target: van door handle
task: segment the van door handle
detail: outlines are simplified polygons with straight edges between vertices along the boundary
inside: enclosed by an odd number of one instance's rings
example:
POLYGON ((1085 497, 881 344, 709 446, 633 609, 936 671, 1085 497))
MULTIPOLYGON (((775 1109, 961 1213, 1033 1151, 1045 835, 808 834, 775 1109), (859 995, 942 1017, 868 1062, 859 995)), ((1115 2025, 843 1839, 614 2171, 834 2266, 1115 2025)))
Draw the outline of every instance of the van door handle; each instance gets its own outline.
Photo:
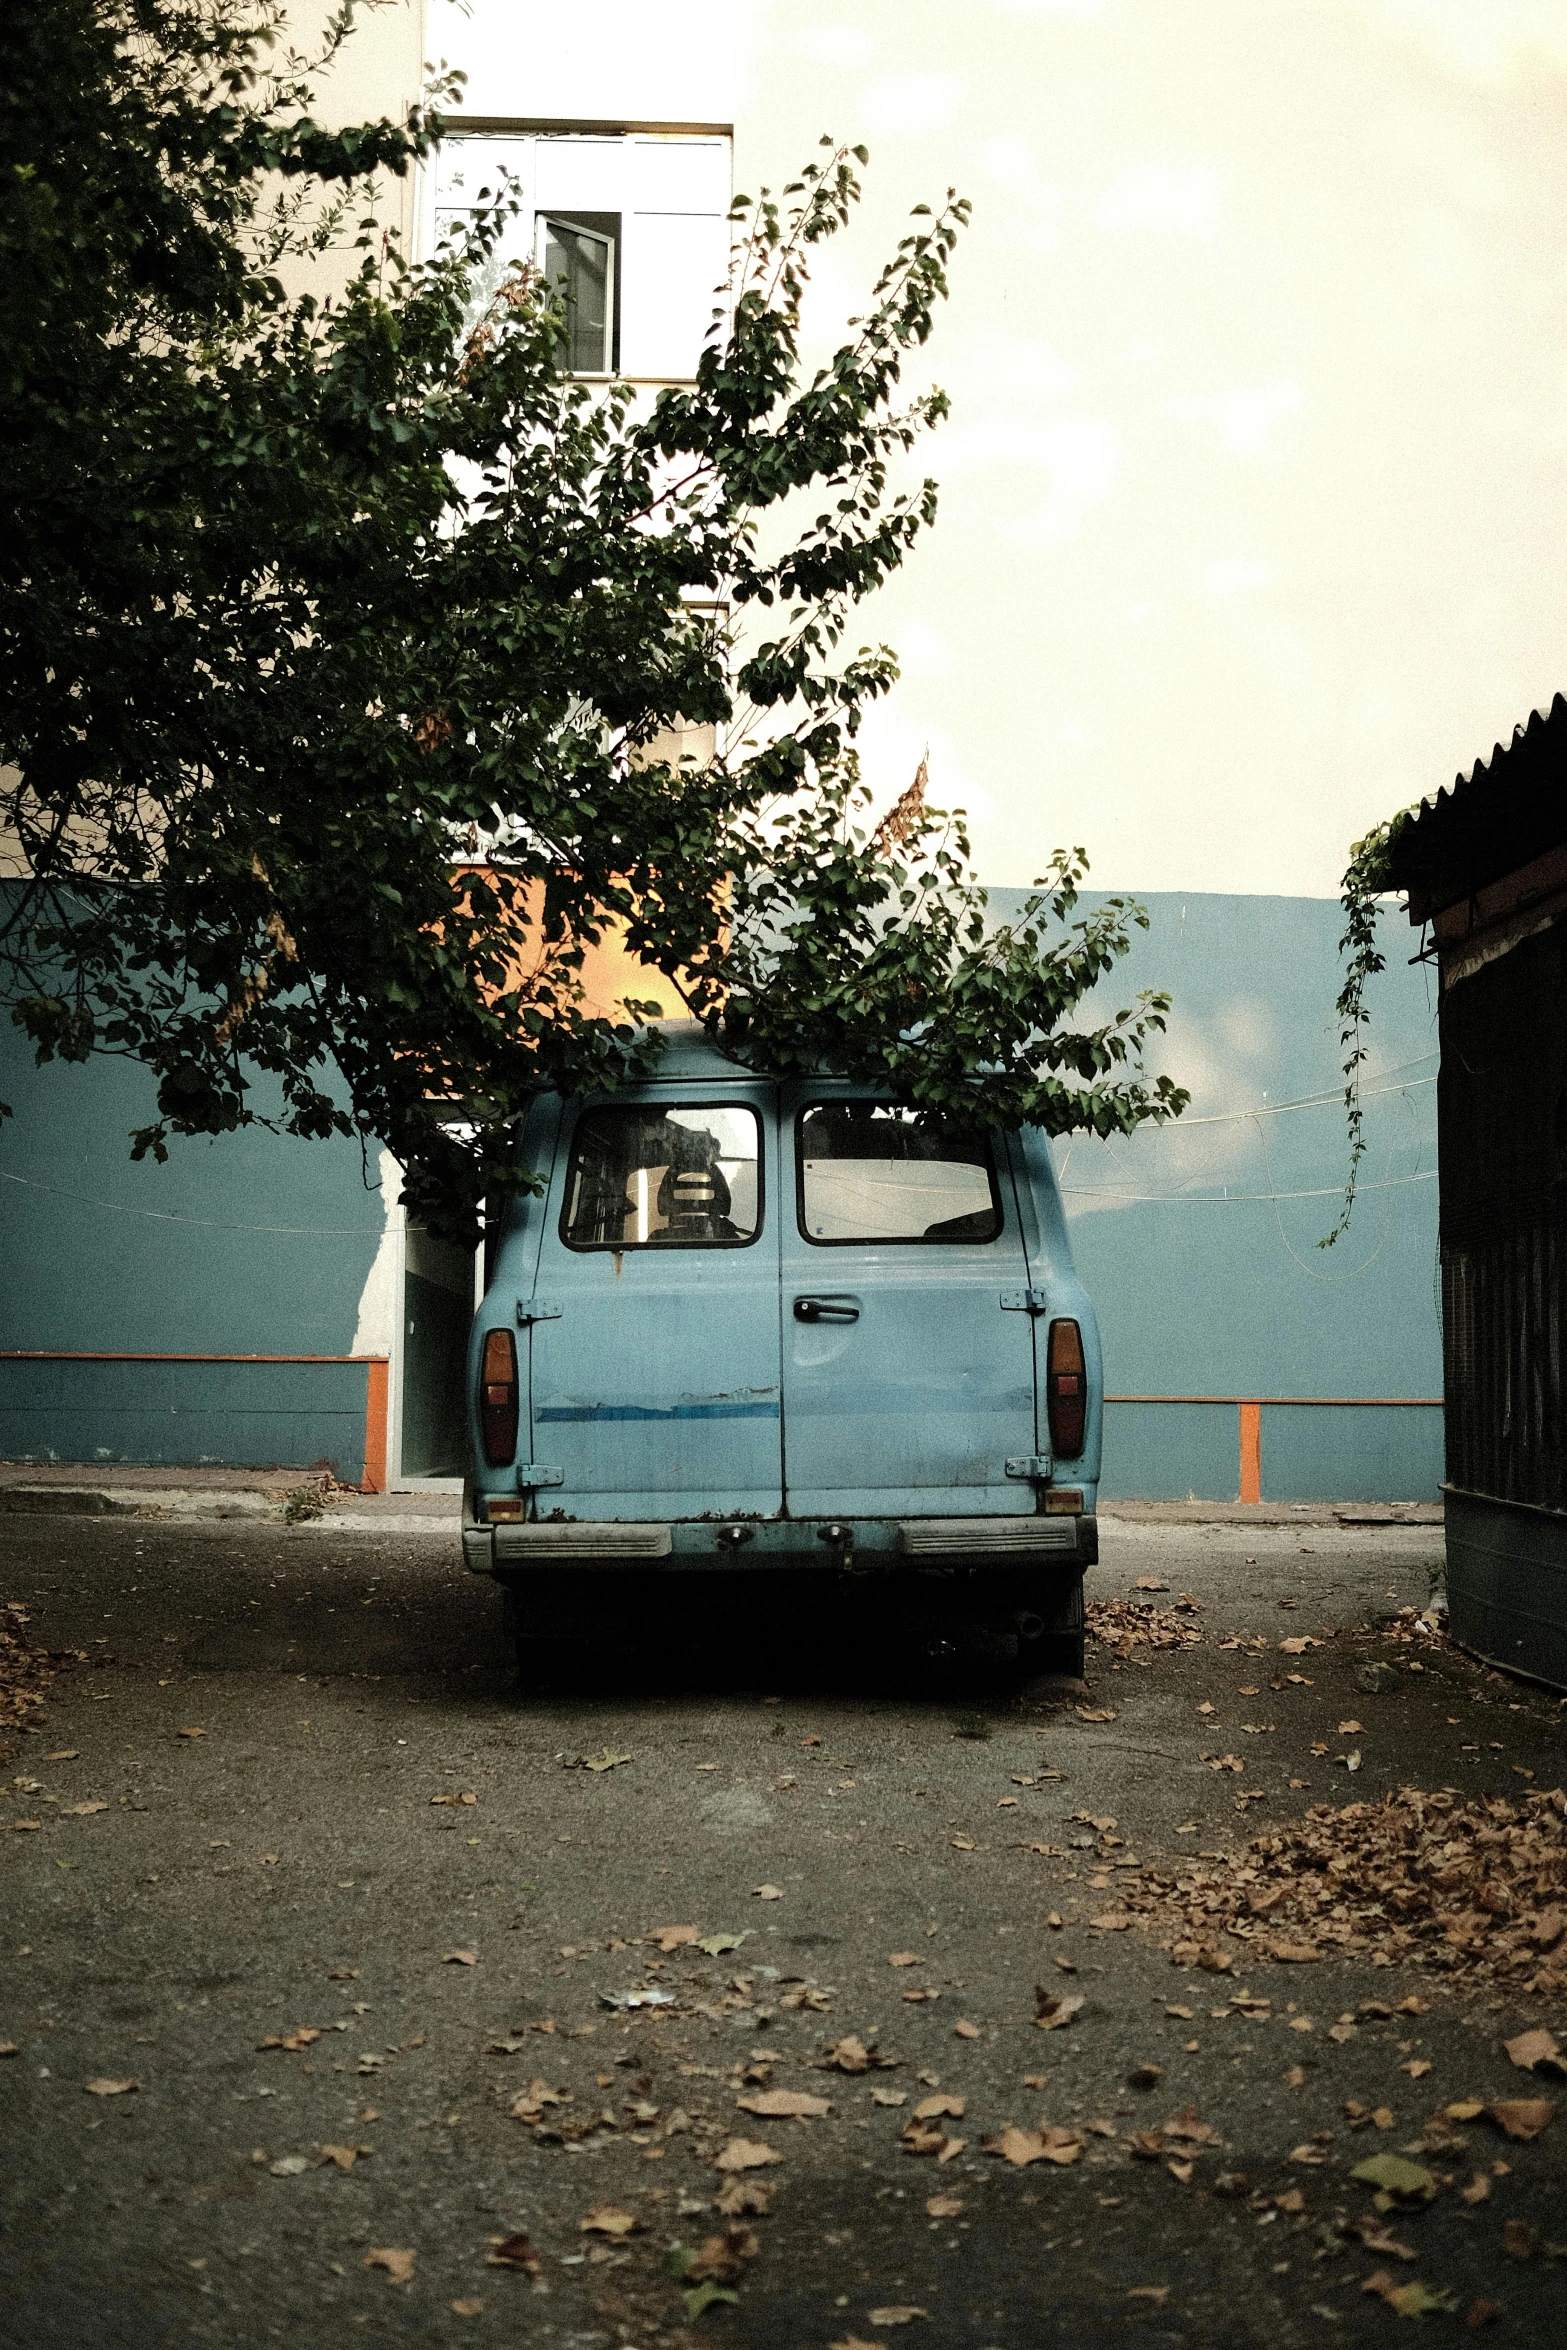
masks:
POLYGON ((851 1323, 859 1318, 859 1307, 844 1300, 803 1296, 795 1299, 793 1309, 795 1319, 802 1323, 836 1322, 851 1323))

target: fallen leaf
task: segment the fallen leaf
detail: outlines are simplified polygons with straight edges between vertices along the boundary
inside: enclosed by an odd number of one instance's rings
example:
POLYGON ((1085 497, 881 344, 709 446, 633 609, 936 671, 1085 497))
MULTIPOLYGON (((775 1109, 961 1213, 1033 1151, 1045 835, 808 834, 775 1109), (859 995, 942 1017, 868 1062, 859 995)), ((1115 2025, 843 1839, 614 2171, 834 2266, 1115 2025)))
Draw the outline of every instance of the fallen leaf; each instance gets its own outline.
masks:
POLYGON ((765 1883, 753 1889, 753 1896, 768 1901, 784 1898, 783 1889, 769 1883, 765 1883))
POLYGON ((666 1926, 651 1930, 642 1937, 644 1941, 655 1943, 662 1952, 666 1955, 681 1947, 698 1943, 700 1939, 700 1929, 695 1926, 666 1926))
POLYGON ((1294 2088, 1299 2088, 1305 2086, 1307 2075, 1303 2065, 1296 2064, 1286 2069, 1283 2078, 1286 2084, 1294 2088))
POLYGON ((477 1952, 470 1949, 454 1949, 443 1954, 443 1963, 452 1963, 467 1966, 472 1966, 478 1963, 477 1952))
POLYGON ((1042 2125, 1038 2130, 1026 2130, 1008 2124, 1002 2131, 981 2142, 981 2152, 1000 2157, 1019 2168, 1043 2160, 1062 2167, 1076 2163, 1083 2150, 1083 2140, 1074 2132, 1051 2125, 1042 2125))
POLYGON ((355 2144, 323 2144, 320 2148, 317 2167, 333 2164, 341 2171, 351 2171, 359 2157, 372 2155, 375 2150, 371 2147, 355 2144))
POLYGON ((889 1955, 888 1964, 895 1968, 906 1968, 920 1963, 921 1954, 913 1952, 901 1952, 889 1955))
POLYGON ((958 2019, 953 2027, 955 2035, 965 2040, 972 2041, 980 2039, 982 2035, 981 2028, 966 2019, 958 2019))
POLYGON ((979 1848, 975 1841, 963 1836, 955 1836, 948 1840, 951 1848, 963 1851, 975 1851, 979 1848))
POLYGON ((856 2036, 848 2035, 829 2046, 822 2061, 825 2065, 849 2074, 863 2073, 876 2064, 885 2064, 890 2061, 869 2050, 856 2036))
POLYGON ((319 2040, 322 2036, 320 2030, 312 2027, 298 2027, 284 2035, 269 2035, 256 2045, 258 2052, 276 2049, 297 2053, 301 2052, 319 2040))
POLYGON ((1090 1927, 1094 1930, 1102 1932, 1115 1932, 1129 1929, 1135 1921, 1132 1915, 1126 1912, 1106 1912, 1092 1917, 1089 1921, 1090 1927))
POLYGON ((1492 2322, 1501 2315, 1501 2305, 1485 2298, 1478 2298, 1470 2305, 1465 2317, 1466 2328, 1476 2330, 1492 2322))
POLYGON ((570 2101, 567 2093, 553 2089, 542 2077, 536 2077, 519 2093, 508 2111, 508 2117, 528 2122, 537 2122, 541 2117, 546 2107, 560 2105, 570 2101))
POLYGON ((694 1946, 710 1956, 719 1956, 738 1948, 748 1934, 720 1931, 701 1938, 694 1946))
POLYGON ((1113 1721, 1116 1717, 1115 1709, 1101 1708, 1093 1709, 1079 1706, 1075 1710, 1080 1719, 1092 1723, 1102 1723, 1113 1721))
POLYGON ((1415 2249, 1393 2236, 1383 2221, 1369 2215, 1347 2223, 1347 2229, 1355 2235, 1366 2249, 1376 2254, 1394 2257, 1406 2262, 1412 2262, 1418 2257, 1415 2249))
POLYGON ((723 2285, 734 2285, 742 2280, 747 2265, 760 2250, 760 2240, 754 2228, 732 2225, 721 2233, 707 2237, 684 2269, 684 2274, 693 2282, 709 2281, 723 2285))
POLYGON ((829 2344, 828 2350, 885 2350, 885 2344, 867 2341, 857 2335, 849 2334, 829 2344))
POLYGON ((1323 1954, 1315 1944, 1292 1941, 1274 1941, 1266 1945, 1275 1961, 1286 1963, 1309 1963, 1319 1960, 1323 1954))
POLYGON ((619 2240, 644 2229, 645 2224, 637 2215, 610 2204, 602 2204, 593 2208, 579 2223, 579 2232, 595 2233, 619 2240))
POLYGON ((778 2152, 764 2143, 736 2137, 727 2141, 714 2159, 715 2167, 721 2171, 732 2173, 755 2169, 780 2162, 783 2158, 778 2152))
POLYGON ((1162 1592, 1169 1591, 1171 1587, 1168 1582, 1152 1576, 1144 1576, 1137 1579, 1134 1587, 1139 1590, 1154 1592, 1162 1592))
POLYGON ((789 2118, 804 2119, 821 2118, 830 2111, 829 2099, 778 2087, 737 2099, 739 2109, 764 2118, 789 2118))
POLYGON ((938 2194, 927 2199, 925 2209, 928 2216, 937 2219, 955 2217, 966 2208, 963 2197, 938 2194))
POLYGON ((1142 2286, 1128 2289, 1127 2298, 1147 2300, 1161 2307, 1168 2297, 1171 2288, 1167 2286, 1142 2286))
POLYGON ((55 1750, 45 1755, 44 1759, 49 1762, 75 1759, 79 1759, 79 1750, 73 1749, 64 1749, 62 1750, 55 1750))
POLYGON ((966 2097, 940 2093, 923 2098, 914 2109, 914 2119, 919 2120, 929 2120, 941 2117, 963 2118, 966 2108, 966 2097))
POLYGON ((87 2092, 102 2097, 117 2096, 137 2090, 141 2084, 137 2079, 128 2077, 124 2078, 104 2077, 91 2078, 86 2085, 87 2092))
POLYGON ((1036 2014, 1035 2021, 1037 2028, 1056 2029, 1069 2024, 1085 2005, 1084 1995, 1072 1993, 1050 1993, 1042 1986, 1036 1986, 1036 2014))
POLYGON ((452 2313, 464 2318, 476 2317, 482 2315, 484 2308, 483 2300, 475 2297, 460 2297, 452 2300, 449 2305, 452 2313))
POLYGON ((936 2001, 941 1995, 938 1988, 916 1988, 904 1992, 902 1996, 904 2003, 918 2003, 936 2001))
POLYGON ((1439 2181, 1430 2170, 1401 2156, 1389 2153, 1370 2157, 1355 2167, 1350 2174, 1353 2181, 1375 2188, 1377 2208, 1385 2212, 1395 2208, 1407 2208, 1428 2203, 1434 2199, 1439 2189, 1439 2181))
POLYGON ((269 2167, 270 2175, 277 2177, 292 2177, 302 2175, 311 2167, 309 2160, 303 2155, 296 2154, 279 2158, 271 2163, 269 2167))
POLYGON ((1388 2272, 1380 2270, 1364 2281, 1362 2291, 1379 2295, 1396 2314, 1407 2318, 1449 2310, 1455 2306, 1453 2294, 1447 2288, 1431 2288, 1415 2280, 1399 2287, 1388 2272))
POLYGON ((203 1738, 207 1733, 204 1728, 196 1726, 181 1728, 178 1732, 179 1737, 189 1739, 203 1738))
POLYGON ((868 2321, 874 2326, 894 2326, 906 2324, 918 2319, 927 2319, 930 2313, 925 2308, 915 2305, 891 2305, 868 2312, 868 2321))
POLYGON ((1475 2206, 1489 2200, 1492 2191, 1489 2177, 1482 2171, 1477 2170, 1473 2175, 1469 2184, 1460 2190, 1460 2198, 1466 2205, 1475 2206))
POLYGON ((370 2251, 364 2257, 363 2265, 367 2268, 378 2267, 386 2271, 391 2282, 398 2285, 407 2285, 412 2279, 417 2257, 416 2251, 411 2249, 379 2248, 370 2251))
POLYGON ((1347 1736, 1363 1734, 1363 1725, 1357 1720, 1352 1719, 1339 1722, 1336 1735, 1347 1736))
POLYGON ((770 2182, 739 2176, 727 2178, 716 2199, 718 2211, 728 2216, 747 2214, 765 2216, 771 2211, 774 2188, 770 2182))
POLYGON ((872 2101, 883 2107, 894 2108, 903 2106, 907 2101, 905 2092, 873 2087, 871 2093, 872 2101))
POLYGON ((1322 1645, 1320 1640, 1307 1636, 1293 1636, 1280 1641, 1278 1645, 1281 1654, 1298 1655, 1312 1648, 1322 1645))
POLYGON ((1485 2109, 1487 2115, 1509 2138, 1524 2142, 1532 2141, 1555 2119, 1557 2109, 1554 2103, 1545 2100, 1526 2099, 1495 2101, 1485 2109))
POLYGON ((1505 2051, 1515 2068, 1529 2071, 1545 2070, 1567 2077, 1567 2064, 1552 2032, 1541 2027, 1526 2031, 1505 2042, 1505 2051))
POLYGON ((598 1757, 587 1761, 585 1766, 588 1771, 594 1773, 602 1773, 629 1762, 634 1758, 628 1753, 616 1753, 606 1749, 598 1757))
POLYGON ((99 1799, 93 1799, 62 1807, 59 1817, 84 1817, 110 1808, 106 1801, 99 1799))

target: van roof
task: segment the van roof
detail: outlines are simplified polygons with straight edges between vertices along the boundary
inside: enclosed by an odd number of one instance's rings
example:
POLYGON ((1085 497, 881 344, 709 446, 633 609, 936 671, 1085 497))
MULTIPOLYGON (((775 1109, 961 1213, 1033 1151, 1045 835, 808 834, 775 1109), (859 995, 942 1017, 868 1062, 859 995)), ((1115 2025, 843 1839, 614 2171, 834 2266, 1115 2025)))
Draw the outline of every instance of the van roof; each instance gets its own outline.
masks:
POLYGON ((636 1081, 638 1085, 675 1081, 722 1079, 729 1082, 751 1078, 756 1074, 743 1062, 720 1049, 697 1019, 661 1020, 650 1025, 665 1041, 665 1048, 650 1076, 636 1081))

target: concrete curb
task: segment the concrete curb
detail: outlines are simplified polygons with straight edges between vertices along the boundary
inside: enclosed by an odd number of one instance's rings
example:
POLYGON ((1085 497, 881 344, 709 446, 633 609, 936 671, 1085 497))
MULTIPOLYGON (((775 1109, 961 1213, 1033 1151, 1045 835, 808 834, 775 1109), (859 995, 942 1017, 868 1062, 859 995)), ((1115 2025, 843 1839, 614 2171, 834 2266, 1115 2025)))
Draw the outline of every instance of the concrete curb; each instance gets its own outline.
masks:
POLYGON ((282 1506, 265 1495, 249 1491, 194 1492, 183 1489, 0 1485, 0 1514, 79 1516, 213 1518, 267 1521, 282 1519, 282 1506))

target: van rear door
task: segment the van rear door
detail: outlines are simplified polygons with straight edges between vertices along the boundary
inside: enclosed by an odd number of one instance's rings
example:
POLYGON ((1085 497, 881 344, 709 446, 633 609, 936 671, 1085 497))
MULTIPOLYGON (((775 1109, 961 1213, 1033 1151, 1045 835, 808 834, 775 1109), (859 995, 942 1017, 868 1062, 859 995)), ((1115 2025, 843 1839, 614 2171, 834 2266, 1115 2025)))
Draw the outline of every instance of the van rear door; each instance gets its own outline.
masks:
POLYGON ((539 1512, 610 1521, 779 1512, 782 1502, 777 1209, 766 1193, 775 1119, 773 1088, 744 1080, 715 1087, 670 1087, 566 1110, 547 1203, 533 1297, 519 1302, 531 1332, 530 1437, 539 1512))
POLYGON ((1024 1515, 1035 1508, 1035 1382, 1028 1270, 1008 1158, 981 1129, 825 1084, 786 1087, 780 1117, 785 1491, 793 1516, 1024 1515))

